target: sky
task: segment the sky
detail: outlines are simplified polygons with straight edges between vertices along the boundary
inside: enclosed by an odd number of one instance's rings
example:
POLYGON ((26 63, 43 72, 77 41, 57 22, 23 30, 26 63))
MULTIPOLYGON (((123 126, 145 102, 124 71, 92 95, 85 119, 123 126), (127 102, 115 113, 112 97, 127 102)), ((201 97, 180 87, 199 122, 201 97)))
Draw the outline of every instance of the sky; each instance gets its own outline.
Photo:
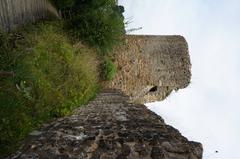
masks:
POLYGON ((192 78, 191 83, 188 88, 172 93, 164 102, 148 103, 147 107, 164 118, 166 123, 171 125, 180 130, 180 132, 190 140, 194 140, 202 143, 204 148, 204 159, 240 159, 240 86, 240 0, 119 0, 119 4, 125 6, 125 20, 131 23, 126 27, 129 29, 142 27, 142 29, 130 33, 134 34, 174 35, 183 35, 188 42, 192 66, 192 78))

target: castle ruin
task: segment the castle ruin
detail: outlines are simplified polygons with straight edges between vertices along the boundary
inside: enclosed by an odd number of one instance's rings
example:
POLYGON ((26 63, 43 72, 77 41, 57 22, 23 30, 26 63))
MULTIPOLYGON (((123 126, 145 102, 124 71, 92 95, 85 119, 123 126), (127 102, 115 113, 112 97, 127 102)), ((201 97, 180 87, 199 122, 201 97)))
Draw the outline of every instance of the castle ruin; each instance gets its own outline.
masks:
POLYGON ((115 62, 118 67, 119 71, 115 79, 111 82, 107 84, 107 88, 98 95, 95 99, 85 106, 78 108, 72 116, 59 119, 51 123, 45 125, 39 130, 33 132, 23 145, 19 152, 10 157, 23 159, 28 158, 51 159, 149 159, 201 159, 203 151, 202 144, 191 141, 182 136, 180 132, 174 128, 166 124, 162 118, 148 109, 141 103, 153 101, 162 100, 168 96, 172 90, 177 90, 185 87, 189 84, 191 75, 190 69, 191 67, 187 44, 184 38, 180 36, 127 36, 126 40, 126 44, 116 49, 117 53, 117 57, 115 62))
MULTIPOLYGON (((181 36, 170 36, 128 35, 126 39, 125 43, 115 49, 116 57, 115 63, 119 71, 113 81, 105 83, 105 88, 95 99, 85 106, 76 109, 73 115, 68 117, 58 119, 50 123, 46 124, 38 130, 31 133, 18 152, 9 157, 24 159, 28 158, 49 159, 201 159, 203 151, 202 145, 196 142, 190 141, 181 135, 179 131, 165 123, 163 119, 148 109, 142 103, 164 100, 172 91, 187 87, 190 82, 191 76, 191 66, 187 43, 185 39, 181 36)), ((31 9, 32 6, 23 7, 14 11, 12 15, 8 14, 14 7, 17 2, 11 0, 7 1, 0 1, 0 3, 11 2, 13 8, 5 8, 0 10, 0 26, 5 30, 9 30, 26 22, 33 21, 44 18, 46 14, 44 9, 40 8, 31 9), (19 17, 20 12, 29 13, 25 11, 34 11, 33 17, 28 17, 27 14, 19 17)), ((45 2, 45 0, 33 2, 45 2)), ((20 0, 28 2, 30 0, 20 0)), ((0 7, 5 5, 1 4, 0 7)))

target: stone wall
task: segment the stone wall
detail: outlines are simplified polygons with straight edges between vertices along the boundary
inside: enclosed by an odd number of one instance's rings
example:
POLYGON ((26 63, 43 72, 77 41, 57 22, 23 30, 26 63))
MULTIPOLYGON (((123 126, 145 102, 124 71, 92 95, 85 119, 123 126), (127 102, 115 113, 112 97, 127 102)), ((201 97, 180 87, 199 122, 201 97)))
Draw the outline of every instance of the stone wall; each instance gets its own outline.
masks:
POLYGON ((122 90, 125 94, 129 95, 132 101, 139 103, 143 103, 162 100, 166 98, 172 91, 187 87, 190 82, 191 76, 191 66, 187 43, 185 39, 181 36, 161 36, 139 35, 127 35, 125 44, 115 49, 116 59, 115 63, 119 70, 114 80, 107 84, 104 84, 109 88, 118 89, 122 90))
POLYGON ((170 126, 165 124, 162 118, 152 112, 143 105, 129 103, 129 97, 124 95, 120 92, 115 90, 106 90, 98 95, 96 99, 87 105, 76 110, 74 115, 60 119, 44 126, 41 130, 32 132, 30 137, 25 143, 22 148, 14 157, 22 159, 31 158, 38 159, 202 159, 202 144, 190 141, 189 141, 179 133, 179 131, 170 126))

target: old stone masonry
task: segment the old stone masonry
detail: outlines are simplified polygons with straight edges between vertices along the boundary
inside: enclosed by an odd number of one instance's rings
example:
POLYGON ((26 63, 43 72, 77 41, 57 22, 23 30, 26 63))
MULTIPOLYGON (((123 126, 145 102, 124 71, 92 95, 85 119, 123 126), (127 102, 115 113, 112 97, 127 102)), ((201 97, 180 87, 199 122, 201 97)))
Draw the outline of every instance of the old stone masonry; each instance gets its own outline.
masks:
POLYGON ((180 36, 169 36, 147 35, 127 35, 126 39, 124 44, 119 46, 114 50, 116 55, 115 64, 118 69, 115 79, 104 85, 111 88, 118 89, 122 91, 129 96, 131 101, 135 103, 144 103, 164 100, 172 91, 182 89, 188 86, 190 82, 191 78, 191 66, 187 42, 184 37, 180 36))
POLYGON ((41 130, 33 132, 31 137, 25 144, 21 151, 14 158, 29 159, 98 159, 202 159, 202 147, 200 143, 189 141, 179 133, 179 131, 170 126, 165 124, 162 118, 146 108, 146 106, 139 104, 133 104, 129 102, 129 98, 119 91, 110 89, 104 91, 98 95, 96 99, 87 105, 76 110, 75 114, 69 117, 63 118, 44 126, 41 130))

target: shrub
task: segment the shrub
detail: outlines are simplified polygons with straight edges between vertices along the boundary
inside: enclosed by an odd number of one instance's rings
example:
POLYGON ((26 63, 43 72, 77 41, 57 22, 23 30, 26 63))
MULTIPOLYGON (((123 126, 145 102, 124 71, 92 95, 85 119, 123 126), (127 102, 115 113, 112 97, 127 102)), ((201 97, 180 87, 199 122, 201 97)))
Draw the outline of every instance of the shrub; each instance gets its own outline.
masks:
POLYGON ((103 69, 102 67, 103 71, 103 79, 106 80, 110 80, 114 79, 115 76, 117 71, 116 67, 112 61, 108 58, 106 58, 103 64, 103 69))
POLYGON ((34 26, 28 26, 18 32, 12 33, 4 38, 10 39, 6 45, 11 45, 12 49, 8 50, 8 59, 1 57, 1 69, 4 68, 3 71, 14 71, 15 77, 8 77, 0 78, 0 151, 1 155, 13 150, 19 141, 25 136, 34 128, 54 117, 59 117, 71 114, 73 109, 87 102, 94 97, 98 89, 97 59, 94 51, 83 45, 77 45, 73 46, 61 29, 61 25, 49 24, 48 23, 34 26))
POLYGON ((114 46, 114 45, 119 44, 122 40, 123 36, 125 33, 123 11, 124 13, 124 8, 121 6, 117 6, 115 0, 87 0, 89 1, 81 0, 72 0, 71 5, 63 4, 59 1, 55 0, 55 4, 60 5, 59 9, 61 10, 66 21, 66 29, 71 31, 72 35, 76 36, 78 39, 82 39, 88 44, 95 47, 99 50, 101 54, 106 54, 110 52, 114 46), (63 13, 67 13, 66 15, 63 13))

